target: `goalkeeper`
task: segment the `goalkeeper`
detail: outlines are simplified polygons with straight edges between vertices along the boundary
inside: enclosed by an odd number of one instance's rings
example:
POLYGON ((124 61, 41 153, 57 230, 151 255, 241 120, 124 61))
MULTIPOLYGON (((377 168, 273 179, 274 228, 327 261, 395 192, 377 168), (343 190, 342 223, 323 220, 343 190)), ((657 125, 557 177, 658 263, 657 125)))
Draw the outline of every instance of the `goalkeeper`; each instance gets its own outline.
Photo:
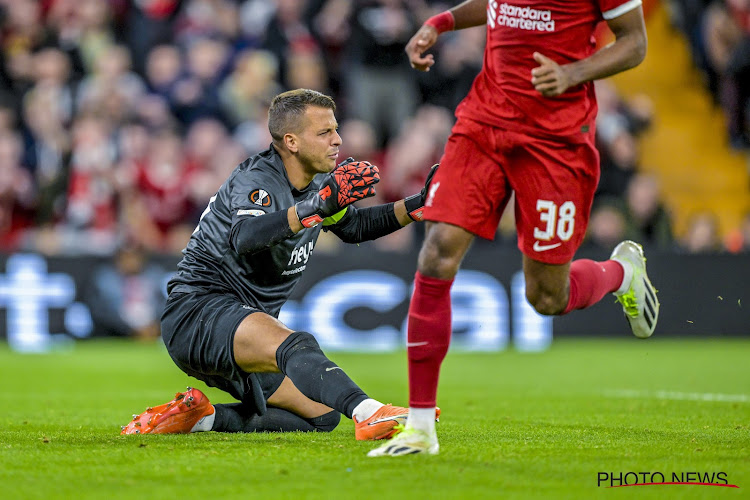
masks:
POLYGON ((331 431, 340 423, 340 413, 354 420, 356 439, 384 439, 395 433, 394 427, 406 421, 408 409, 384 404, 368 397, 338 366, 327 358, 309 332, 290 330, 276 318, 303 272, 322 228, 331 231, 347 243, 357 243, 386 235, 420 218, 425 194, 436 165, 431 171, 422 192, 393 203, 358 209, 351 204, 375 194, 374 185, 380 180, 377 166, 350 158, 337 166, 340 140, 333 99, 313 90, 299 89, 276 95, 269 110, 268 126, 274 142, 268 149, 242 162, 211 199, 184 252, 176 274, 167 285, 169 295, 161 321, 163 340, 172 359, 185 373, 232 395, 239 403, 212 405, 201 391, 190 388, 168 403, 148 409, 123 427, 122 434, 153 433, 295 431, 331 431))

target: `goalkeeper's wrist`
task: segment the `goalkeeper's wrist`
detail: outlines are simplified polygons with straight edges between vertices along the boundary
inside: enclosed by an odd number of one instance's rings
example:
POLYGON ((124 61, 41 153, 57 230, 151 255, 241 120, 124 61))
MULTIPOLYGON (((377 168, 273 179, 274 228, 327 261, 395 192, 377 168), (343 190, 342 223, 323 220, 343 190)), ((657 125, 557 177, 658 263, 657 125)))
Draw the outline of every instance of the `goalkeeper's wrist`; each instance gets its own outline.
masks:
POLYGON ((423 221, 423 211, 424 205, 421 193, 417 193, 404 199, 404 204, 406 212, 410 219, 414 221, 423 221))
POLYGON ((437 30, 438 34, 448 31, 454 30, 455 26, 455 19, 452 13, 448 9, 446 11, 431 17, 424 22, 425 25, 431 26, 437 30))
POLYGON ((297 203, 294 207, 297 217, 302 225, 307 228, 313 227, 322 222, 324 218, 320 212, 322 212, 313 206, 311 198, 297 203))

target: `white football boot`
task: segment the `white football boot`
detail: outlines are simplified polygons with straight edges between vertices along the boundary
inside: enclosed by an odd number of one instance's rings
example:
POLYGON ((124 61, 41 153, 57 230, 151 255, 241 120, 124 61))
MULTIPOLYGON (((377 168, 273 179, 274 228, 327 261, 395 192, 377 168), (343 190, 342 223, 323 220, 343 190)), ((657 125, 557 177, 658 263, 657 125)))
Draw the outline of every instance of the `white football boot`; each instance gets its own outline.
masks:
POLYGON ((657 323, 660 304, 657 297, 657 291, 650 282, 646 272, 646 261, 641 245, 629 240, 626 240, 617 245, 611 255, 610 259, 618 262, 624 267, 624 275, 623 284, 614 294, 622 306, 625 315, 630 325, 633 334, 639 338, 649 338, 653 333, 657 323))
POLYGON ((392 456, 399 456, 423 453, 431 455, 436 455, 439 451, 439 445, 436 434, 431 435, 424 431, 408 427, 398 426, 404 429, 383 445, 368 452, 367 457, 392 456))

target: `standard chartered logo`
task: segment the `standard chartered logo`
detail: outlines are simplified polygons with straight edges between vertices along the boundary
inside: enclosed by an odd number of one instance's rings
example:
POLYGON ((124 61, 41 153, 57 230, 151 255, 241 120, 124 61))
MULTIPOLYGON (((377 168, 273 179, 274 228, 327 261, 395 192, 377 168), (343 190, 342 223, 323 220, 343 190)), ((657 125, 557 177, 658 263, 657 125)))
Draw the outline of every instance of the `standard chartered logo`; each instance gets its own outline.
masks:
POLYGON ((498 4, 497 0, 490 0, 488 3, 488 23, 491 28, 498 26, 534 31, 544 31, 551 32, 555 30, 555 21, 552 19, 551 10, 544 10, 534 9, 530 7, 520 7, 506 3, 498 4))

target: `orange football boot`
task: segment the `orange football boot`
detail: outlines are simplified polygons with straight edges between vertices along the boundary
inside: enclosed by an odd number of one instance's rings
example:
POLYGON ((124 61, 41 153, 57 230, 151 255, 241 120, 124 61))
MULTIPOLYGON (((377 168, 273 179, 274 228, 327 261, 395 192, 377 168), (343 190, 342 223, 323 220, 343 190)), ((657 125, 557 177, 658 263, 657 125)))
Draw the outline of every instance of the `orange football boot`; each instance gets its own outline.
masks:
POLYGON ((173 401, 154 407, 150 407, 140 415, 134 415, 132 421, 122 428, 121 435, 138 434, 158 434, 189 433, 195 424, 204 417, 213 414, 215 410, 207 398, 200 390, 189 387, 185 392, 177 393, 173 401))
MULTIPOLYGON (((354 416, 355 428, 355 436, 356 440, 378 440, 390 438, 400 431, 395 427, 405 425, 409 410, 408 408, 386 404, 376 411, 371 417, 360 422, 354 416)), ((436 421, 439 421, 439 417, 441 412, 440 408, 436 408, 436 421)))

